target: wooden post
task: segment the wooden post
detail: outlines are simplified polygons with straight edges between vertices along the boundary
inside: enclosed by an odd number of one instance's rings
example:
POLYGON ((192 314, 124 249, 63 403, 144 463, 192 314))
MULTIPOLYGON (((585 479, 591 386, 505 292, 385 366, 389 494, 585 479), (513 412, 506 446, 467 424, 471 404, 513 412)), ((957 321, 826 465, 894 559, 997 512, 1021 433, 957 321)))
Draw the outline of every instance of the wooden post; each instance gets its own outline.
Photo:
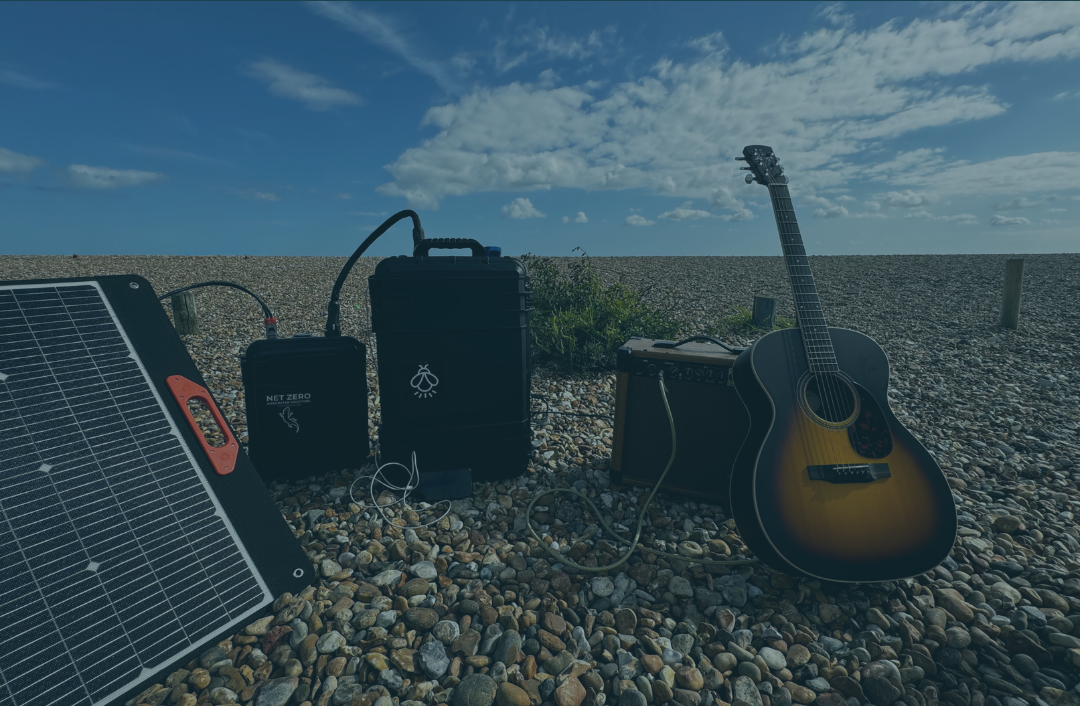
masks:
POLYGON ((756 295, 754 300, 751 324, 757 327, 772 330, 775 326, 775 314, 777 302, 776 298, 756 295))
POLYGON ((1017 329, 1021 302, 1022 284, 1024 263, 1024 259, 1008 259, 1006 265, 1006 273, 1000 326, 1012 329, 1017 329))
POLYGON ((174 323, 177 332, 180 336, 197 334, 199 329, 194 292, 188 291, 173 296, 171 299, 174 323))

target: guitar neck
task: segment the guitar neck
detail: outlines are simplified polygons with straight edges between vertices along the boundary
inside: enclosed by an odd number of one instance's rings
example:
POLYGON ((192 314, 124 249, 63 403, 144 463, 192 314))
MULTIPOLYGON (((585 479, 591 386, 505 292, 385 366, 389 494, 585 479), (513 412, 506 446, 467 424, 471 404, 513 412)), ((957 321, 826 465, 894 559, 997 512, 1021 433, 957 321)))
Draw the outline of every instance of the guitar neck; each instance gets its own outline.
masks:
POLYGON ((818 372, 830 372, 838 369, 831 339, 806 254, 787 185, 783 183, 772 183, 768 188, 787 266, 808 363, 811 369, 818 372))

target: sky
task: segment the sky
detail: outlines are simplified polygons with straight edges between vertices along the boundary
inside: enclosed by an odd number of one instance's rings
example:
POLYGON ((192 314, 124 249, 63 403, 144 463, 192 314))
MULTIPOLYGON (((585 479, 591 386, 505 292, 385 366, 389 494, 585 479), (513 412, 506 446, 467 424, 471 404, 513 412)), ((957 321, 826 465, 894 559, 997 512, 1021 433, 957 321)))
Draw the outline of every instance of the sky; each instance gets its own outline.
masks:
MULTIPOLYGON (((785 171, 809 254, 1080 253, 1080 3, 762 2, 385 3, 289 2, 200 3, 0 2, 0 254, 349 255, 386 217, 407 207, 418 211, 428 237, 472 237, 507 254, 569 255, 579 246, 591 255, 780 255, 781 249, 766 187, 744 183, 736 158, 749 143, 772 146, 785 171)), ((410 228, 404 223, 384 234, 367 253, 382 256, 410 253, 410 228)))

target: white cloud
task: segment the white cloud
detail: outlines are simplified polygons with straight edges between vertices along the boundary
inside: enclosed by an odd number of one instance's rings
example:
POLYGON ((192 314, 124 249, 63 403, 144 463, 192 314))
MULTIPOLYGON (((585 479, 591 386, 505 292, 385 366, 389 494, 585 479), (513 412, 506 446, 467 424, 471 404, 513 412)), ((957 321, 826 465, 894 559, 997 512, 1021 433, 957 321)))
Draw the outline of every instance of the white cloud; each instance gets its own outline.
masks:
POLYGON ((343 89, 333 87, 327 79, 291 67, 271 59, 262 59, 249 65, 248 74, 266 82, 271 93, 278 96, 303 101, 310 109, 319 111, 327 110, 339 105, 358 105, 362 103, 359 96, 343 89))
POLYGON ((744 202, 736 196, 731 188, 726 186, 719 186, 713 190, 709 198, 709 202, 712 207, 733 210, 738 210, 744 207, 744 202))
POLYGON ((693 202, 691 201, 686 201, 679 207, 670 211, 665 212, 659 215, 660 218, 676 221, 689 220, 694 220, 704 218, 711 218, 716 216, 708 211, 690 208, 693 202))
POLYGON ((995 204, 994 209, 1000 211, 1017 210, 1035 207, 1046 203, 1038 200, 1032 201, 1024 197, 1020 197, 1007 202, 1002 202, 995 204))
POLYGON ((627 217, 624 221, 623 225, 632 226, 647 226, 652 225, 656 222, 647 219, 637 214, 634 214, 627 217))
POLYGON ((1033 154, 1008 156, 975 163, 961 161, 951 164, 943 164, 941 159, 892 178, 896 183, 918 183, 924 188, 941 195, 964 194, 990 194, 995 195, 1052 190, 1060 191, 1080 188, 1080 152, 1047 152, 1033 154))
POLYGON ((939 199, 936 195, 919 193, 911 190, 907 190, 902 192, 893 191, 875 196, 875 201, 879 202, 886 207, 901 208, 915 208, 924 206, 928 204, 936 203, 939 199))
POLYGON ((126 145, 128 149, 142 154, 170 159, 177 159, 185 161, 197 162, 215 166, 235 166, 235 163, 229 161, 176 149, 139 145, 126 145))
POLYGON ((1042 218, 1041 222, 1049 224, 1059 224, 1060 222, 1059 220, 1042 218))
POLYGON ((586 59, 602 57, 612 50, 617 50, 619 44, 614 26, 607 27, 603 32, 591 31, 587 36, 573 37, 553 32, 548 28, 531 23, 517 28, 510 36, 498 38, 489 58, 496 72, 503 74, 528 62, 539 60, 559 60, 582 61, 586 59))
POLYGON ((1080 200, 1080 196, 1066 196, 1058 194, 1049 194, 1035 200, 1030 200, 1024 197, 1015 198, 1009 201, 999 203, 994 206, 995 210, 1001 211, 1018 210, 1042 206, 1059 201, 1070 200, 1080 200))
MULTIPOLYGON (((880 219, 887 218, 886 214, 875 212, 851 212, 844 205, 834 204, 828 199, 814 195, 804 195, 799 197, 800 202, 814 206, 820 206, 811 213, 816 218, 853 218, 857 219, 874 218, 880 219)), ((854 202, 855 198, 845 195, 837 196, 837 201, 854 202)), ((881 208, 879 203, 876 208, 881 208)), ((874 204, 878 202, 867 202, 874 204)))
POLYGON ((840 205, 832 205, 827 207, 815 209, 813 212, 814 217, 821 218, 838 218, 850 216, 848 210, 844 207, 840 205))
POLYGON ((937 219, 947 221, 954 221, 963 225, 973 225, 978 223, 978 217, 972 214, 963 213, 965 214, 957 214, 945 216, 938 216, 937 219))
POLYGON ((569 222, 569 220, 570 220, 568 216, 563 216, 562 219, 562 221, 564 224, 569 222))
POLYGON ((545 215, 535 208, 528 198, 519 197, 515 199, 510 203, 502 207, 500 215, 504 218, 518 219, 539 218, 545 217, 545 215))
POLYGON ((857 200, 853 197, 849 195, 843 194, 836 197, 836 200, 842 202, 853 202, 857 200))
POLYGON ((342 2, 312 2, 307 6, 318 14, 336 22, 348 30, 398 56, 417 71, 433 78, 440 87, 448 91, 456 91, 458 86, 457 81, 440 62, 428 58, 406 35, 395 28, 390 20, 360 7, 342 2))
POLYGON ((6 148, 0 147, 0 172, 12 174, 21 174, 30 172, 44 164, 44 160, 33 156, 18 153, 6 148))
POLYGON ((972 214, 935 215, 922 208, 919 208, 906 214, 904 218, 912 218, 924 220, 933 220, 951 222, 956 222, 962 225, 973 225, 978 223, 978 217, 972 214))
POLYGON ((552 88, 559 80, 559 76, 553 70, 549 68, 540 73, 538 77, 538 85, 544 88, 552 88))
MULTIPOLYGON (((931 127, 963 123, 999 115, 1008 107, 985 86, 964 83, 972 71, 1003 62, 1029 62, 1080 57, 1080 13, 1072 3, 971 4, 933 19, 886 23, 864 32, 847 25, 818 30, 784 43, 776 59, 756 65, 715 55, 681 64, 662 58, 645 74, 619 84, 550 87, 525 82, 478 89, 452 102, 430 109, 421 123, 438 128, 436 135, 403 152, 388 168, 392 180, 379 188, 381 193, 406 197, 413 206, 432 208, 448 196, 496 190, 574 189, 643 189, 690 199, 709 198, 719 185, 733 184, 738 172, 732 158, 767 133, 795 183, 808 190, 840 186, 852 180, 878 180, 924 194, 979 193, 1012 187, 1019 179, 981 165, 949 164, 937 148, 917 149, 875 165, 860 164, 880 150, 882 142, 931 127)), ((1065 184, 1080 185, 1080 162, 1064 153, 1051 153, 1050 173, 1067 177, 1065 184)), ((581 56, 572 42, 558 44, 564 56, 581 56)), ((1042 187, 1050 180, 1043 177, 1019 193, 1042 187)), ((505 67, 519 55, 507 50, 505 67)))
POLYGON ((848 26, 852 24, 854 20, 852 15, 844 13, 845 6, 843 2, 834 2, 819 9, 816 16, 825 20, 836 26, 848 26))
POLYGON ((107 189, 141 185, 161 180, 166 178, 165 174, 135 170, 119 170, 103 167, 73 164, 68 167, 68 173, 73 182, 79 187, 98 189, 107 189))
POLYGON ((35 90, 39 91, 57 89, 61 87, 54 83, 38 79, 25 73, 6 66, 0 65, 0 83, 14 87, 29 90, 35 90))
POLYGON ((721 31, 716 32, 689 40, 686 44, 691 48, 706 54, 711 54, 726 51, 729 46, 721 31))
POLYGON ((280 196, 271 192, 259 191, 255 189, 249 189, 238 193, 242 196, 253 199, 271 202, 276 202, 281 200, 280 196))
POLYGON ((721 219, 727 221, 745 221, 752 220, 755 216, 749 209, 741 208, 730 214, 725 214, 720 216, 721 219))
POLYGON ((588 219, 585 213, 579 211, 576 215, 574 219, 574 223, 587 223, 588 219))
POLYGON ((338 193, 335 198, 342 200, 350 200, 353 198, 351 194, 347 193, 338 193))
POLYGON ((1030 220, 1024 217, 1008 217, 1000 215, 995 215, 990 219, 989 224, 993 226, 1026 225, 1030 225, 1030 220))

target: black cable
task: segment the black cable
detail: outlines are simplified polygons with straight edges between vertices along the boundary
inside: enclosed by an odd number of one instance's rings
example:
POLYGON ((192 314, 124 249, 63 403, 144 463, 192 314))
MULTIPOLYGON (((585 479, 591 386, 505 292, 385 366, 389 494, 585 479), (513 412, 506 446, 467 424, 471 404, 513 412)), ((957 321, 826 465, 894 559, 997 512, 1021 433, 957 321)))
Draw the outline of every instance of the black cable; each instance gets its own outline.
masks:
POLYGON ((273 319, 274 317, 268 306, 264 303, 262 299, 252 292, 244 287, 235 283, 227 281, 209 281, 195 284, 169 292, 158 297, 159 301, 175 295, 193 289, 208 286, 224 286, 234 288, 244 292, 253 297, 261 307, 265 315, 265 318, 273 319))
POLYGON ((424 234, 419 217, 413 210, 403 210, 393 215, 368 236, 349 259, 341 271, 334 285, 328 306, 325 336, 330 337, 340 336, 340 309, 339 302, 340 292, 347 276, 358 259, 375 240, 398 221, 408 217, 412 219, 414 225, 413 230, 414 247, 424 238, 424 234))
POLYGON ((565 412, 553 411, 547 410, 549 411, 532 411, 531 414, 536 415, 552 415, 575 416, 599 418, 613 420, 615 416, 611 415, 607 415, 583 413, 565 412))

